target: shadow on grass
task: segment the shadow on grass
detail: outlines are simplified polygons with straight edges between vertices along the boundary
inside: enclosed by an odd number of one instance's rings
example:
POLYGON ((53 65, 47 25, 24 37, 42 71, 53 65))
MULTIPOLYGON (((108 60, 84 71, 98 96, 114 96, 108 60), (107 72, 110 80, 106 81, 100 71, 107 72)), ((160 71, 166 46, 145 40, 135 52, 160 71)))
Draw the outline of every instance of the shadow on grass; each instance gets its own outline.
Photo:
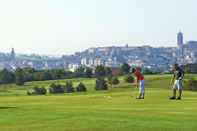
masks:
POLYGON ((3 109, 14 109, 18 107, 10 107, 12 106, 8 107, 4 106, 6 107, 1 107, 0 105, 0 110, 3 109))

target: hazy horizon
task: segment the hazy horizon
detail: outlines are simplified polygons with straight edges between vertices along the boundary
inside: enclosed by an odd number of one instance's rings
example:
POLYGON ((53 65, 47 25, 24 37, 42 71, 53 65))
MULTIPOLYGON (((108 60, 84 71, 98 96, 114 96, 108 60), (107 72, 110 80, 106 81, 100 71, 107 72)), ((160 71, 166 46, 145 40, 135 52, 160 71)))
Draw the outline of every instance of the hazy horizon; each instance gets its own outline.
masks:
POLYGON ((0 2, 0 52, 10 52, 11 48, 15 48, 17 53, 38 54, 49 54, 54 55, 71 54, 91 47, 110 46, 123 46, 128 43, 131 46, 135 46, 148 45, 156 47, 161 46, 176 46, 176 33, 181 30, 184 34, 184 41, 197 40, 197 31, 195 28, 197 21, 196 7, 197 1, 193 0, 164 0, 147 0, 149 1, 141 0, 83 0, 85 1, 75 0, 70 1, 68 0, 36 0, 32 1, 28 0, 7 0, 0 2))

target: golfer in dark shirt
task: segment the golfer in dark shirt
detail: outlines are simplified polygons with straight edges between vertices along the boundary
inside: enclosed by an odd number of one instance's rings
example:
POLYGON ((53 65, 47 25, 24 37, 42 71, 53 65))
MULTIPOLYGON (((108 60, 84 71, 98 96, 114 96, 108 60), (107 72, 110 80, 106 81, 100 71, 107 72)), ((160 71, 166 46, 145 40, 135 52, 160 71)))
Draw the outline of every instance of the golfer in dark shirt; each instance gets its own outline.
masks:
POLYGON ((170 99, 174 100, 173 99, 181 100, 182 95, 183 85, 184 71, 180 68, 178 64, 174 64, 173 67, 173 78, 171 82, 172 85, 173 83, 173 95, 170 99), (177 98, 176 97, 176 92, 178 89, 179 94, 177 98))

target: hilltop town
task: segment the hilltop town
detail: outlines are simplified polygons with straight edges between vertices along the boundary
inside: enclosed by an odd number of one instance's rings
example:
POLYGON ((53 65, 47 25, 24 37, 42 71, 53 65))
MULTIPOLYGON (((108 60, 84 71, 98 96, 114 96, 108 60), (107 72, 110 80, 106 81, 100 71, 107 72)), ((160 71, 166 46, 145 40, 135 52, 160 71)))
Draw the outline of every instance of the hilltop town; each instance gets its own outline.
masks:
POLYGON ((34 55, 21 55, 15 53, 14 49, 12 49, 11 53, 0 53, 0 69, 6 68, 10 70, 14 70, 19 67, 22 68, 26 67, 30 67, 34 68, 38 70, 45 69, 58 69, 62 68, 70 70, 74 70, 80 66, 95 67, 99 65, 103 65, 109 67, 115 67, 113 68, 119 67, 123 63, 127 63, 132 66, 142 66, 154 70, 159 70, 163 71, 168 70, 170 66, 174 63, 178 63, 183 65, 188 64, 192 64, 197 63, 197 41, 192 41, 184 42, 183 33, 179 32, 177 35, 177 47, 156 47, 146 46, 132 47, 127 44, 122 47, 113 46, 109 47, 104 47, 90 48, 82 52, 78 52, 72 55, 64 55, 61 57, 54 57, 34 55))

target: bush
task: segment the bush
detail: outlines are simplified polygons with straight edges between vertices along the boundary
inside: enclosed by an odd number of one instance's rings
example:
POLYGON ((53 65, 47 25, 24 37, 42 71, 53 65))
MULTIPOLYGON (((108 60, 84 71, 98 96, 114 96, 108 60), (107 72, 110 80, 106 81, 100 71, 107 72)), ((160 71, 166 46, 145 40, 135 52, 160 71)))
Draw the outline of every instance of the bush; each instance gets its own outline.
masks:
POLYGON ((97 78, 96 83, 95 89, 98 90, 107 90, 108 88, 107 81, 103 78, 97 78))
POLYGON ((74 90, 72 81, 67 81, 66 83, 65 92, 67 93, 71 93, 76 91, 74 90))
POLYGON ((185 81, 185 87, 190 90, 197 91, 197 80, 193 79, 189 79, 188 81, 185 81))
POLYGON ((118 85, 120 82, 118 78, 116 77, 108 77, 108 82, 111 86, 114 85, 118 85))
POLYGON ((114 85, 118 85, 120 82, 118 78, 117 77, 113 77, 112 80, 112 84, 114 85))
POLYGON ((112 77, 108 77, 107 79, 108 83, 112 86, 112 77))
POLYGON ((58 84, 57 85, 53 83, 50 85, 49 92, 54 94, 59 93, 64 93, 65 91, 65 86, 58 84))
POLYGON ((124 81, 127 83, 134 83, 134 79, 135 80, 133 76, 131 75, 127 75, 126 77, 125 75, 124 81))
POLYGON ((32 91, 27 91, 27 95, 46 95, 47 91, 44 87, 41 87, 35 86, 32 91))
POLYGON ((83 92, 87 91, 86 87, 83 83, 79 83, 79 84, 76 88, 77 92, 83 92))

